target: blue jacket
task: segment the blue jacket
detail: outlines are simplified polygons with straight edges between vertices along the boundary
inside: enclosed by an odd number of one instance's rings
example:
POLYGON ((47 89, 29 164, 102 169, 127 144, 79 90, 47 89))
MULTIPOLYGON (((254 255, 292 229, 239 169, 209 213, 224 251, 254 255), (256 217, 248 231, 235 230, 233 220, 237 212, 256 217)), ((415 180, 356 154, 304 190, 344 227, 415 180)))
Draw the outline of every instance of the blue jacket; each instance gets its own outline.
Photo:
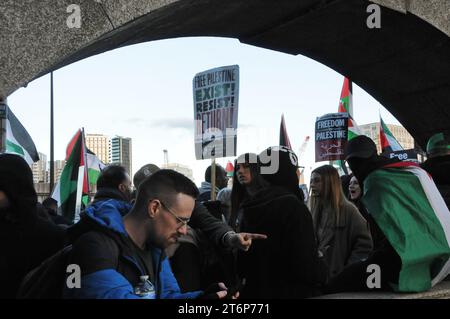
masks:
POLYGON ((192 299, 199 296, 204 292, 200 291, 181 293, 178 283, 172 272, 169 262, 163 251, 156 248, 151 249, 154 273, 153 281, 149 284, 155 291, 144 296, 135 295, 135 289, 140 283, 139 276, 149 275, 144 269, 135 252, 136 250, 129 237, 122 221, 123 212, 128 211, 131 207, 128 203, 113 199, 95 202, 85 210, 85 217, 92 228, 76 240, 71 253, 71 263, 78 264, 81 270, 81 288, 64 288, 64 298, 100 299, 192 299))

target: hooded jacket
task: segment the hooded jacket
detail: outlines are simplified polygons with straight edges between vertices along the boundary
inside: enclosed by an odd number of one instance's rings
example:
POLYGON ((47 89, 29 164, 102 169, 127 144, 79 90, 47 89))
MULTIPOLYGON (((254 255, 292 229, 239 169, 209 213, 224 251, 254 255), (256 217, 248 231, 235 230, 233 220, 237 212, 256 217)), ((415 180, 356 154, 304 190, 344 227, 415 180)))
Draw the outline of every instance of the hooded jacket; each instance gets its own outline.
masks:
MULTIPOLYGON (((112 199, 115 200, 116 205, 115 206, 118 210, 121 216, 124 216, 131 210, 132 206, 126 198, 122 192, 117 189, 113 188, 105 188, 107 187, 98 189, 95 195, 93 201, 91 205, 98 207, 104 202, 112 199)), ((85 217, 86 212, 84 210, 80 215, 80 221, 75 224, 70 226, 67 230, 67 239, 69 243, 72 243, 82 235, 90 230, 92 226, 91 219, 85 217)))
POLYGON ((186 293, 181 293, 177 282, 172 272, 167 258, 162 250, 153 247, 149 248, 151 255, 151 261, 144 259, 128 235, 123 224, 121 211, 127 210, 129 204, 122 201, 112 199, 108 200, 95 202, 86 209, 84 218, 87 231, 74 241, 70 263, 79 265, 81 272, 81 288, 70 289, 66 287, 64 292, 65 298, 101 299, 186 299, 195 298, 202 294, 201 291, 186 293), (138 296, 135 292, 142 281, 140 276, 148 276, 150 282, 154 292, 142 297, 138 296))
POLYGON ((33 186, 32 172, 26 161, 17 155, 9 154, 0 154, 0 191, 4 192, 9 202, 9 206, 0 208, 0 298, 15 298, 18 289, 23 278, 27 273, 64 246, 64 230, 51 222, 38 217, 37 208, 37 196, 33 186))
POLYGON ((421 165, 423 169, 424 169, 431 175, 447 206, 450 208, 450 154, 445 156, 439 156, 430 158, 421 165))
POLYGON ((110 199, 115 199, 122 202, 129 203, 130 199, 126 197, 127 196, 116 188, 105 187, 101 187, 103 188, 98 189, 94 197, 93 202, 104 201, 110 199))
MULTIPOLYGON (((205 182, 201 182, 201 185, 199 189, 199 195, 198 200, 201 201, 206 201, 210 200, 211 196, 212 184, 209 182, 203 181, 205 182)), ((221 190, 217 187, 215 187, 215 190, 216 194, 221 190)))
POLYGON ((293 194, 284 188, 275 186, 271 186, 261 190, 250 199, 242 204, 243 214, 241 230, 245 232, 267 234, 268 240, 253 241, 250 251, 238 254, 238 270, 241 278, 245 280, 245 285, 241 291, 241 298, 272 298, 279 299, 312 297, 315 293, 315 286, 318 277, 317 270, 318 265, 317 250, 313 229, 311 216, 305 205, 293 194))

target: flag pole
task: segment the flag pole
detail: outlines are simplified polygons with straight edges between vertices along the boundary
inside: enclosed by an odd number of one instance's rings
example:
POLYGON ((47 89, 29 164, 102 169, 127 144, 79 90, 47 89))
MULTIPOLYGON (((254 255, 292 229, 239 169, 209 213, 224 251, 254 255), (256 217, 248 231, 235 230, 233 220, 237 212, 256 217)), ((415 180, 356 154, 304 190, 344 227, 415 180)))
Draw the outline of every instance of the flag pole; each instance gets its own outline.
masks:
POLYGON ((0 96, 0 153, 2 153, 6 151, 6 135, 7 109, 7 99, 0 96))
POLYGON ((83 191, 84 171, 84 166, 80 166, 79 168, 78 175, 77 185, 76 202, 74 219, 74 223, 78 222, 80 218, 81 206, 81 199, 83 191))
POLYGON ((214 156, 211 160, 211 185, 212 183, 211 192, 211 200, 214 201, 216 200, 215 187, 216 189, 216 164, 214 156))
MULTIPOLYGON (((84 165, 79 165, 77 184, 77 188, 75 208, 74 223, 78 222, 80 218, 83 189, 84 178, 85 172, 85 168, 86 162, 84 157, 84 165)), ((82 146, 81 144, 82 150, 84 154, 84 128, 81 129, 82 146)), ((85 154, 82 155, 85 156, 85 154)))
POLYGON ((53 83, 53 72, 51 72, 50 75, 50 101, 51 99, 50 108, 50 194, 52 194, 54 186, 54 132, 54 104, 53 83))
POLYGON ((84 126, 82 129, 82 140, 83 146, 82 144, 83 149, 85 168, 86 179, 87 185, 87 189, 88 197, 89 199, 90 190, 91 192, 90 188, 89 173, 88 175, 89 170, 87 158, 87 154, 85 137, 84 126))

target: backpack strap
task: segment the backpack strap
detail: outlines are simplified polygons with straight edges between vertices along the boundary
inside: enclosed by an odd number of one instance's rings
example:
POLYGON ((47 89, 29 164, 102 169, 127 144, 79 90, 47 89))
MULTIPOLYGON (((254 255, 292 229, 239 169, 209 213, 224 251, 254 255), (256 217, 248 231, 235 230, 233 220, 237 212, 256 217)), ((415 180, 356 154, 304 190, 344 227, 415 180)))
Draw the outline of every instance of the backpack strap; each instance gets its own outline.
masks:
POLYGON ((70 245, 65 247, 50 257, 45 260, 38 266, 32 270, 23 278, 17 294, 17 299, 58 299, 62 298, 62 283, 65 282, 66 274, 66 269, 68 264, 70 253, 72 249, 72 245, 70 245))

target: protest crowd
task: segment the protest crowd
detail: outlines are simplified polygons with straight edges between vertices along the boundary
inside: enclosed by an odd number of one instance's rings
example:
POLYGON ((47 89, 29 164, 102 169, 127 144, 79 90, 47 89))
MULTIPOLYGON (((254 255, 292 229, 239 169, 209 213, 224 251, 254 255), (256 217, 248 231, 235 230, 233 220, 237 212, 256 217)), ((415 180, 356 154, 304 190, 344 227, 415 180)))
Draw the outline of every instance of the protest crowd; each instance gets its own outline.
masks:
POLYGON ((0 300, 91 300, 95 299, 182 300, 176 317, 188 314, 210 316, 213 302, 245 317, 248 305, 270 306, 269 300, 294 300, 294 310, 288 315, 305 313, 296 300, 311 299, 450 299, 450 1, 371 0, 247 1, 154 1, 0 1, 0 203, 0 300), (289 139, 283 112, 293 120, 296 137, 306 138, 296 153, 289 139), (365 124, 356 125, 352 81, 357 84, 355 93, 363 93, 359 111, 365 124), (340 77, 343 83, 337 110, 329 111, 331 93, 340 77), (273 139, 273 119, 281 113, 279 139, 273 139), (315 150, 304 156, 310 136, 315 150), (29 124, 41 154, 24 126, 29 124), (374 113, 379 113, 380 122, 371 121, 374 113), (384 124, 382 115, 397 124, 384 124), (164 162, 157 160, 163 150, 164 162), (68 142, 68 134, 78 130, 68 142))
POLYGON ((91 202, 83 208, 78 222, 74 223, 57 214, 57 203, 51 199, 38 203, 30 168, 21 156, 0 153, 0 298, 24 298, 203 299, 241 298, 274 299, 306 298, 341 292, 374 291, 367 284, 368 266, 375 264, 381 269, 381 281, 375 286, 377 291, 418 292, 427 290, 448 276, 450 249, 447 239, 450 233, 449 192, 450 140, 442 134, 430 140, 427 161, 421 165, 380 156, 373 141, 363 134, 349 141, 345 150, 345 158, 353 174, 340 178, 337 169, 331 165, 320 166, 312 172, 309 198, 306 202, 299 185, 297 155, 287 146, 269 147, 260 154, 247 153, 236 157, 231 174, 216 164, 214 181, 209 166, 205 173, 205 179, 199 190, 193 182, 180 173, 151 164, 143 166, 132 178, 123 166, 111 165, 103 169, 97 181, 97 192, 91 202), (67 265, 76 265, 80 271, 80 278, 76 278, 67 265), (277 170, 268 169, 272 163, 267 158, 277 162, 277 170), (219 195, 211 201, 211 192, 219 195))
POLYGON ((199 188, 186 176, 174 170, 162 169, 151 163, 144 165, 132 177, 126 167, 117 164, 103 165, 86 146, 83 129, 79 129, 66 148, 66 164, 51 196, 39 203, 29 163, 39 159, 31 137, 6 105, 6 118, 11 128, 8 143, 15 146, 0 156, 0 298, 109 299, 287 299, 312 298, 335 293, 371 291, 409 293, 427 291, 445 279, 450 271, 450 137, 444 133, 436 133, 429 138, 425 163, 411 160, 380 117, 380 153, 372 139, 360 133, 351 113, 351 81, 345 77, 338 112, 317 117, 315 126, 316 160, 319 164, 311 173, 309 191, 300 185, 301 167, 289 141, 283 115, 280 127, 280 143, 257 154, 248 152, 236 157, 238 91, 239 65, 211 69, 194 76, 195 153, 197 160, 212 159, 199 188), (213 112, 226 128, 233 128, 224 135, 198 120, 206 112, 213 112), (217 115, 226 109, 204 110, 200 105, 212 105, 225 96, 233 101, 224 117, 217 115), (89 181, 90 169, 96 172, 96 193, 89 199, 89 181), (215 158, 235 157, 225 168, 215 163, 215 158), (216 82, 223 78, 236 81, 224 84, 216 82))

